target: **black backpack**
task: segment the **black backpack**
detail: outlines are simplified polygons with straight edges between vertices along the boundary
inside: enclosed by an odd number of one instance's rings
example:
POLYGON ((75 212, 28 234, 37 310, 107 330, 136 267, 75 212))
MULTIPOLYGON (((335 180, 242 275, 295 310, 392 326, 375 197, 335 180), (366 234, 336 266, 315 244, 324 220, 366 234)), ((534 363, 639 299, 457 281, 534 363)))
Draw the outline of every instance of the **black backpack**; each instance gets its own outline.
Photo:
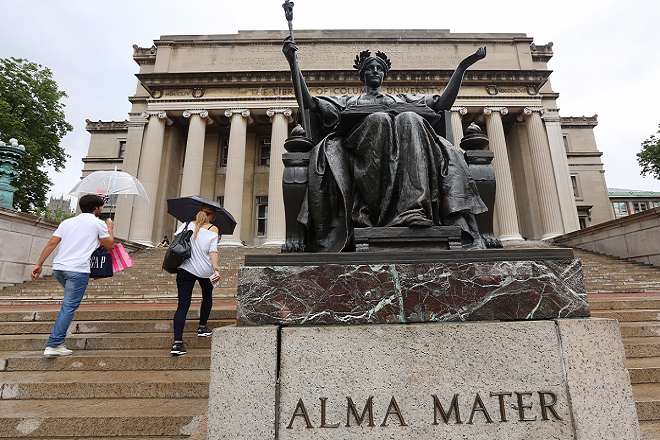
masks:
POLYGON ((171 244, 168 248, 165 255, 162 266, 162 269, 170 273, 176 273, 180 265, 191 256, 191 246, 190 239, 193 234, 193 231, 188 229, 189 223, 191 222, 187 222, 183 231, 179 235, 175 236, 171 244))

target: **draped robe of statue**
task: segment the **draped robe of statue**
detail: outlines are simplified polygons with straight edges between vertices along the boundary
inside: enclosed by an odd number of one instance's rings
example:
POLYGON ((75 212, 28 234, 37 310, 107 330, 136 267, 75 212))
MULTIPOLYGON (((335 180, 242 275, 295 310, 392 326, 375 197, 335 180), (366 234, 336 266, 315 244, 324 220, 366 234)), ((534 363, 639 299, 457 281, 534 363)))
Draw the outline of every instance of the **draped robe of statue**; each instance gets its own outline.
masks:
POLYGON ((455 225, 461 228, 465 248, 484 248, 474 216, 487 210, 469 173, 461 151, 455 148, 445 139, 437 135, 431 124, 434 120, 433 103, 439 99, 439 95, 366 95, 357 96, 314 97, 318 110, 309 117, 325 136, 311 151, 308 175, 308 195, 297 220, 307 226, 309 242, 315 251, 330 252, 355 250, 353 228, 395 226, 426 227, 436 225, 455 225), (385 107, 373 111, 379 104, 385 107))

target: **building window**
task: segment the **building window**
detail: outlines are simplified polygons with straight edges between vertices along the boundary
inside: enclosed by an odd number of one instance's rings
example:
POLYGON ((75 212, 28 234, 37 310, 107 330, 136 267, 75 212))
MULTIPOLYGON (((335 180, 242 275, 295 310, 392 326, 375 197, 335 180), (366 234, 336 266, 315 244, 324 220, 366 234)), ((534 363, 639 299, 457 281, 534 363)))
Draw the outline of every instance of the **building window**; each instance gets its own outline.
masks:
POLYGON ((271 138, 261 138, 259 144, 259 161, 258 165, 263 166, 270 166, 271 138))
POLYGON ((635 213, 638 213, 644 211, 648 209, 648 205, 647 202, 633 202, 633 205, 635 213))
POLYGON ((587 228, 588 218, 585 216, 580 216, 579 219, 579 223, 580 229, 584 229, 587 228))
POLYGON ((615 214, 616 219, 629 215, 628 209, 627 202, 613 202, 613 206, 615 214))
POLYGON ((257 236, 261 237, 266 236, 267 230, 268 204, 268 196, 256 196, 257 218, 257 236))
POLYGON ((227 167, 228 150, 229 146, 229 140, 224 138, 221 142, 220 155, 220 159, 219 166, 222 167, 227 167))
POLYGON ((652 204, 654 208, 656 208, 660 207, 660 201, 653 201, 652 204))
POLYGON ((579 197, 579 193, 578 188, 577 177, 574 175, 570 175, 572 186, 574 197, 579 197))
POLYGON ((565 149, 567 152, 570 151, 569 143, 568 139, 568 135, 567 134, 563 134, 562 136, 565 149))
POLYGON ((119 147, 118 156, 119 158, 123 158, 125 154, 126 145, 126 141, 124 140, 120 140, 119 143, 119 147))
POLYGON ((218 196, 216 199, 217 203, 221 206, 224 207, 224 196, 218 196))

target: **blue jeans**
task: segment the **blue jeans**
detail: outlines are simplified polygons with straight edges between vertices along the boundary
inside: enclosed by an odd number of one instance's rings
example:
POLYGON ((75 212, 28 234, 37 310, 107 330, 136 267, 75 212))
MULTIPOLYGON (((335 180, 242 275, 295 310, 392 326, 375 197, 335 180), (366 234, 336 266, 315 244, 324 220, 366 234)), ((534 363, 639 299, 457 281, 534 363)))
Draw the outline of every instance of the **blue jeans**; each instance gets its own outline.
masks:
POLYGON ((53 326, 52 332, 46 345, 48 347, 56 347, 65 342, 66 333, 80 304, 85 292, 91 274, 85 273, 68 271, 54 270, 54 275, 57 280, 65 290, 60 312, 53 326))

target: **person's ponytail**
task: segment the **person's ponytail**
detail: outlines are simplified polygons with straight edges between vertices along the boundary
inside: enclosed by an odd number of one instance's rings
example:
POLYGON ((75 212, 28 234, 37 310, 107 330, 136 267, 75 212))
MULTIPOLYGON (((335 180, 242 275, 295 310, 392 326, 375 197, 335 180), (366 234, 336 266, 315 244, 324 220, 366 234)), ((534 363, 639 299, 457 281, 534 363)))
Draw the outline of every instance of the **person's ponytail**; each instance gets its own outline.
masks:
POLYGON ((215 209, 208 205, 204 204, 200 206, 200 209, 196 216, 196 224, 194 232, 194 239, 196 240, 198 232, 203 225, 209 222, 215 215, 215 209))
POLYGON ((194 233, 194 240, 196 240, 198 232, 203 224, 207 223, 208 221, 208 217, 206 212, 204 211, 199 211, 196 216, 196 223, 194 233))

